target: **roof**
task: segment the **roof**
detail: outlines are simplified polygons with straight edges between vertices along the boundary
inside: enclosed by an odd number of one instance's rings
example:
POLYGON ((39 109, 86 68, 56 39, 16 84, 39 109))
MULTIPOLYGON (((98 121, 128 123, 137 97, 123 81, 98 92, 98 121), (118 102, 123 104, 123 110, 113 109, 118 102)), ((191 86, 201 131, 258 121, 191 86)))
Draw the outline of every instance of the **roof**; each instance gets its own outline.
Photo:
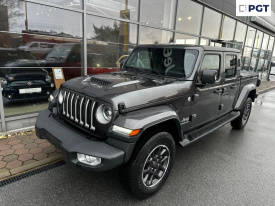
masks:
POLYGON ((179 48, 191 48, 198 49, 198 48, 202 49, 206 51, 212 51, 227 52, 231 52, 240 53, 240 50, 231 48, 221 47, 207 46, 195 45, 177 44, 147 44, 143 45, 138 45, 137 47, 143 48, 143 47, 160 48, 164 46, 166 47, 179 48))

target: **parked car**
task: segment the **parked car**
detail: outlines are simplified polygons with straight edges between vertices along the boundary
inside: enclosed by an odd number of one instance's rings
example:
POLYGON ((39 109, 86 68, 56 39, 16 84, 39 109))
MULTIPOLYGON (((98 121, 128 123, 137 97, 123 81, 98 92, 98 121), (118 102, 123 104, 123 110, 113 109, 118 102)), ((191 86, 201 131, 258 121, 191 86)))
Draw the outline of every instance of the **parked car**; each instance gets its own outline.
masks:
MULTIPOLYGON (((64 72, 65 80, 69 80, 73 78, 81 76, 81 47, 80 43, 65 43, 61 44, 57 44, 45 58, 44 60, 41 60, 41 64, 46 68, 48 68, 50 73, 52 67, 62 67, 64 72)), ((95 47, 98 45, 88 44, 87 61, 87 74, 95 74, 111 72, 120 70, 116 66, 111 57, 105 54, 98 53, 95 47)))
POLYGON ((24 51, 15 49, 0 48, 0 78, 2 90, 2 95, 11 101, 21 101, 43 99, 47 99, 50 95, 53 90, 54 86, 52 82, 51 78, 45 70, 39 68, 39 63, 33 55, 29 52, 24 51))
POLYGON ((22 46, 19 47, 19 49, 26 51, 28 51, 32 53, 37 59, 41 59, 42 57, 50 52, 55 45, 55 43, 43 42, 28 42, 26 45, 22 46))
POLYGON ((141 199, 149 197, 155 193, 161 188, 168 177, 175 159, 176 143, 184 147, 228 123, 235 129, 243 129, 247 123, 251 112, 252 103, 257 97, 256 88, 261 83, 254 72, 241 71, 240 51, 235 49, 204 46, 170 45, 143 45, 135 48, 122 67, 122 71, 76 78, 62 84, 60 90, 56 90, 48 109, 40 112, 36 124, 36 133, 39 138, 46 139, 62 150, 64 160, 68 163, 92 171, 102 171, 120 167, 120 179, 122 184, 130 194, 141 199))

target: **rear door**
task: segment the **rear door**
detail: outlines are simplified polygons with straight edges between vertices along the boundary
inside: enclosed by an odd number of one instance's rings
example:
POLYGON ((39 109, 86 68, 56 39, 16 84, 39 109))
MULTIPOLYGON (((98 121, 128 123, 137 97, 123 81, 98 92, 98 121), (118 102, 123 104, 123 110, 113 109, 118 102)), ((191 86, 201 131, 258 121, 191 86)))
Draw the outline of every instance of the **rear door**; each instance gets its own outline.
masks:
POLYGON ((222 77, 223 85, 223 91, 221 94, 221 101, 219 111, 219 115, 222 115, 231 112, 233 109, 233 104, 235 100, 236 94, 237 93, 240 86, 240 75, 237 75, 237 72, 240 71, 240 61, 239 57, 240 56, 235 53, 224 52, 224 69, 222 77))
POLYGON ((221 80, 221 69, 223 60, 223 56, 221 52, 206 52, 205 54, 197 75, 197 80, 196 78, 197 83, 201 83, 200 79, 201 79, 203 69, 204 70, 216 70, 217 72, 216 82, 213 84, 208 84, 202 87, 195 87, 194 92, 194 98, 192 106, 192 127, 196 127, 204 124, 218 117, 218 112, 221 99, 221 92, 223 86, 221 80))

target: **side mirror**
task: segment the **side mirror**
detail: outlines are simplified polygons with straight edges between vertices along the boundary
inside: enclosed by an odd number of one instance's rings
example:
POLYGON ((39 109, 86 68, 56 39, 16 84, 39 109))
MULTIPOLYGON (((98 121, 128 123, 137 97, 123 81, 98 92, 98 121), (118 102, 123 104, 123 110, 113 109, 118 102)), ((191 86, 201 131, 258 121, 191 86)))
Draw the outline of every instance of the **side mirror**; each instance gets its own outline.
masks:
POLYGON ((120 68, 121 70, 123 66, 126 61, 127 60, 124 60, 120 62, 120 68))
POLYGON ((204 84, 214 84, 216 80, 217 72, 216 70, 204 70, 202 73, 201 82, 204 84))

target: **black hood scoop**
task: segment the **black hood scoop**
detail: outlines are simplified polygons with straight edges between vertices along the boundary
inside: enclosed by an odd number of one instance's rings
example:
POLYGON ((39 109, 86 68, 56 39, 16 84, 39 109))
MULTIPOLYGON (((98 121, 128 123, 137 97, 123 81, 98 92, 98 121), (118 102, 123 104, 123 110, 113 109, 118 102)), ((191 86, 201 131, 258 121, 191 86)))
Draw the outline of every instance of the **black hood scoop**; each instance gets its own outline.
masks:
POLYGON ((98 85, 106 86, 111 84, 112 83, 101 79, 100 79, 92 77, 90 78, 90 82, 98 85))

